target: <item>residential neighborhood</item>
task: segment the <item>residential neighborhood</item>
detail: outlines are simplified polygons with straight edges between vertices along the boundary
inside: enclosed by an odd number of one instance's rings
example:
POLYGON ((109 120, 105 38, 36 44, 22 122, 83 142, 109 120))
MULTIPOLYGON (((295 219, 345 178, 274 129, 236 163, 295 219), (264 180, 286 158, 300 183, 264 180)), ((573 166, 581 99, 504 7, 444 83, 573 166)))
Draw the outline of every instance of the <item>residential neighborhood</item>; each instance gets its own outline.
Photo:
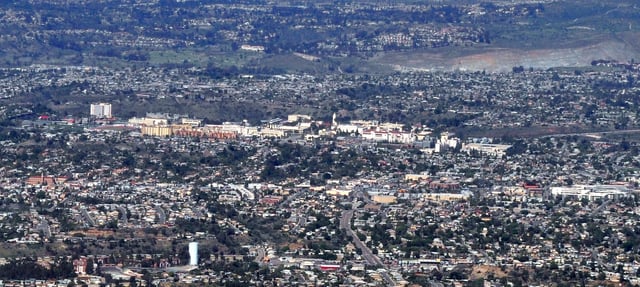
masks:
MULTIPOLYGON (((31 119, 3 135, 2 187, 3 191, 2 244, 9 251, 3 262, 23 258, 44 266, 62 261, 72 265, 77 277, 57 281, 58 286, 73 282, 90 286, 119 283, 161 285, 165 282, 239 282, 278 285, 317 284, 401 286, 446 284, 495 286, 540 284, 553 281, 637 284, 635 225, 637 218, 638 187, 637 144, 624 141, 587 140, 591 135, 557 135, 507 142, 499 138, 460 138, 450 131, 438 132, 423 126, 410 126, 367 120, 340 122, 334 114, 328 123, 300 113, 261 122, 257 127, 247 122, 212 124, 185 115, 150 113, 141 118, 104 120, 102 115, 58 123, 52 118, 31 119), (197 263, 191 265, 189 242, 198 242, 197 263)), ((99 103, 102 109, 118 115, 109 103, 99 103)), ((54 282, 42 280, 28 284, 43 286, 54 282)), ((2 282, 9 287, 25 281, 2 282)))
POLYGON ((629 0, 406 1, 110 0, 35 0, 0 2, 0 286, 130 286, 466 286, 473 287, 550 286, 640 286, 640 63, 640 6, 629 0))

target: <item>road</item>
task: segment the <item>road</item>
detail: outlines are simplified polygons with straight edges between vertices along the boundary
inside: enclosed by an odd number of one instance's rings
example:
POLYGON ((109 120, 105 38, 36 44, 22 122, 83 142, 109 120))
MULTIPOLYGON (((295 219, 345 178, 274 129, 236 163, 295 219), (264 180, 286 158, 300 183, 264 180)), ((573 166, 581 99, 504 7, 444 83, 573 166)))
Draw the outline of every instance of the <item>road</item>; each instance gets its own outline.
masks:
MULTIPOLYGON (((352 240, 355 246, 362 251, 362 255, 368 265, 384 266, 383 262, 357 237, 351 228, 351 221, 356 207, 352 207, 352 209, 343 211, 340 220, 340 228, 345 230, 347 234, 352 240)), ((396 285, 393 279, 386 270, 380 273, 385 281, 387 286, 394 286, 396 285)))
MULTIPOLYGON (((600 267, 601 268, 605 268, 605 264, 596 247, 592 247, 591 252, 592 260, 596 260, 600 267)), ((608 206, 611 202, 611 200, 607 200, 595 209, 593 211, 591 216, 596 215, 602 212, 606 206, 608 206)))
POLYGON ((121 215, 120 221, 124 224, 127 224, 128 221, 127 212, 126 208, 120 205, 118 205, 117 208, 119 211, 121 215))
POLYGON ((95 222, 91 216, 89 214, 85 208, 82 208, 81 211, 82 215, 85 220, 85 221, 88 225, 88 226, 92 227, 96 226, 95 222))
POLYGON ((610 203, 611 205, 612 199, 608 199, 601 204, 595 209, 591 212, 591 216, 592 216, 596 215, 600 213, 605 209, 603 208, 607 207, 610 203))
POLYGON ((553 134, 541 136, 541 138, 548 137, 555 137, 576 136, 594 136, 610 134, 618 134, 631 133, 635 133, 640 132, 640 129, 629 129, 625 130, 620 130, 592 132, 569 133, 563 133, 553 134))
POLYGON ((295 193, 288 196, 287 197, 284 201, 280 202, 280 203, 278 206, 281 208, 285 207, 289 207, 289 205, 293 200, 298 198, 304 194, 306 192, 302 191, 299 191, 295 193))
POLYGON ((165 224, 166 222, 166 215, 164 210, 160 205, 156 205, 158 206, 155 206, 156 213, 158 217, 158 224, 165 224))
POLYGON ((354 191, 354 192, 352 196, 361 200, 366 204, 371 204, 372 202, 372 201, 369 197, 365 195, 365 193, 362 188, 363 187, 358 186, 353 189, 354 191))
POLYGON ((300 215, 299 217, 298 215, 298 220, 296 226, 291 229, 290 232, 291 234, 296 233, 298 229, 305 226, 306 225, 307 217, 304 215, 300 215))
MULTIPOLYGON (((483 256, 485 260, 489 265, 493 265, 495 266, 497 265, 495 260, 487 254, 487 252, 481 248, 477 249, 483 256)), ((464 244, 465 244, 469 251, 470 250, 474 250, 470 245, 465 242, 464 244)))
MULTIPOLYGON (((298 191, 297 193, 291 194, 284 200, 278 204, 278 207, 282 209, 283 208, 289 208, 290 203, 295 200, 302 196, 305 192, 303 191, 298 191)), ((292 228, 289 232, 291 233, 295 233, 298 229, 305 226, 307 221, 307 217, 302 215, 300 215, 299 217, 298 215, 298 220, 296 226, 292 228)), ((307 214, 305 213, 300 213, 303 214, 307 214)))
POLYGON ((38 226, 37 225, 37 229, 41 230, 46 238, 50 238, 52 234, 51 231, 50 227, 46 219, 42 216, 40 216, 40 222, 38 226))
POLYGON ((347 235, 351 237, 356 247, 362 250, 362 255, 366 262, 370 265, 378 265, 383 266, 382 261, 376 256, 372 252, 356 235, 353 231, 350 226, 351 219, 353 216, 354 210, 343 211, 340 222, 340 227, 347 231, 347 235))

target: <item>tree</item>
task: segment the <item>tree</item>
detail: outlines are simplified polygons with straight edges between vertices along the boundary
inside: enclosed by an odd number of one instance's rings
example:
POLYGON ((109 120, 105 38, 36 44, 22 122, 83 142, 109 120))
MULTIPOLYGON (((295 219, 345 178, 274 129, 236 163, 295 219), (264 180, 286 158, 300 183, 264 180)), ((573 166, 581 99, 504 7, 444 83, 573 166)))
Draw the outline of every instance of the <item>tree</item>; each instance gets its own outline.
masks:
POLYGON ((88 274, 94 274, 95 270, 94 265, 94 260, 91 258, 90 257, 87 261, 86 272, 88 274))
POLYGON ((152 286, 153 276, 151 273, 144 269, 142 279, 146 284, 146 286, 152 286))
POLYGON ((136 278, 133 276, 131 276, 129 280, 129 286, 132 287, 136 287, 138 286, 136 278))
POLYGON ((484 285, 484 280, 485 279, 481 278, 469 282, 466 286, 473 287, 483 287, 484 285))

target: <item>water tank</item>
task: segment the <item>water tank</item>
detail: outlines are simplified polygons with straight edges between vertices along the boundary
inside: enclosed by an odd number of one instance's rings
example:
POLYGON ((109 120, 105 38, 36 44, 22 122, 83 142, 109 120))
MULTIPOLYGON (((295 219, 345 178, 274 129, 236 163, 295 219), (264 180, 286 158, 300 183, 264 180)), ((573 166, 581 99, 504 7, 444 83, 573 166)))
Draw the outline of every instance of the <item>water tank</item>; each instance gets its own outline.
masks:
POLYGON ((197 266, 198 264, 198 242, 190 242, 189 245, 189 252, 190 258, 189 265, 193 266, 197 266))

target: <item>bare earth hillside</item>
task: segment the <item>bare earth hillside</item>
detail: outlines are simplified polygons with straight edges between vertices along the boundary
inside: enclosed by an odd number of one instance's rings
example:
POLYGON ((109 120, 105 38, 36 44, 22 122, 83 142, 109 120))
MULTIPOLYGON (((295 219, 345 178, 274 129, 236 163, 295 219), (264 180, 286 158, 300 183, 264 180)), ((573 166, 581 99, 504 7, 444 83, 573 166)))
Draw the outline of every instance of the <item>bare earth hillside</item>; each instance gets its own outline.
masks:
POLYGON ((632 59, 640 59, 640 46, 618 38, 595 43, 568 48, 567 47, 524 50, 523 49, 499 48, 494 47, 470 50, 467 54, 456 53, 452 52, 452 48, 441 49, 436 52, 425 52, 391 53, 382 55, 371 60, 379 64, 389 65, 398 70, 426 70, 445 71, 462 70, 495 72, 510 71, 513 67, 522 66, 526 68, 547 69, 545 68, 561 67, 589 66, 592 60, 614 60, 626 62, 632 59))

